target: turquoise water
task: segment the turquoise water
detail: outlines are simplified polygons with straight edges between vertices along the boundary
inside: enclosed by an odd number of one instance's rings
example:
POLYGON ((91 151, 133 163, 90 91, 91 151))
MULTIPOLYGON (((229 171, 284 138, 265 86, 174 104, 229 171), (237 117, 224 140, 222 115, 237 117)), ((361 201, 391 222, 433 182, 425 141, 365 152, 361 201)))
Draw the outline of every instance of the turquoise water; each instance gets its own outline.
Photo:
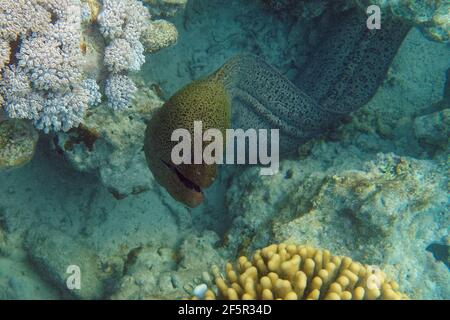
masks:
MULTIPOLYGON (((215 290, 211 267, 216 264, 222 272, 225 263, 274 243, 288 243, 325 249, 368 265, 377 266, 398 283, 401 291, 413 299, 450 299, 448 259, 449 239, 448 161, 450 50, 443 39, 430 39, 435 31, 413 26, 380 76, 380 82, 362 105, 356 105, 357 86, 346 92, 347 105, 356 104, 343 116, 332 113, 334 118, 285 155, 281 155, 278 174, 262 177, 258 166, 221 165, 214 183, 203 191, 204 200, 194 209, 174 199, 163 179, 156 181, 144 155, 144 140, 147 123, 170 97, 186 84, 211 74, 236 54, 250 53, 260 57, 314 99, 323 101, 324 86, 336 87, 345 81, 341 64, 330 62, 330 50, 322 51, 327 37, 345 22, 345 10, 337 5, 334 9, 324 2, 191 0, 184 8, 165 7, 164 1, 146 5, 154 20, 163 19, 171 22, 178 32, 177 41, 170 41, 158 51, 144 49, 145 62, 135 70, 130 66, 117 73, 108 68, 116 68, 120 63, 103 60, 104 51, 113 41, 101 33, 102 19, 83 26, 86 65, 80 72, 96 80, 103 100, 83 113, 82 124, 67 132, 61 130, 35 131, 39 136, 32 159, 15 167, 0 164, 0 299, 177 299, 198 294, 202 283, 215 290), (106 90, 108 79, 125 74, 136 88, 128 102, 106 90)), ((5 90, 9 84, 6 69, 19 64, 22 50, 0 33, 0 46, 7 41, 12 49, 8 64, 0 63, 0 92, 5 98, 5 112, 0 113, 0 125, 10 120, 14 98, 5 90)), ((26 152, 18 147, 21 141, 33 141, 27 130, 23 139, 0 138, 0 159, 13 158, 13 152, 1 144, 6 140, 14 152, 26 152)), ((348 64, 358 69, 351 80, 364 73, 367 77, 376 76, 379 64, 374 65, 373 49, 365 64, 348 64)), ((343 55, 359 47, 357 41, 351 46, 346 42, 332 47, 343 55)), ((54 92, 36 83, 30 85, 49 102, 54 92)), ((39 119, 24 120, 31 129, 46 120, 41 114, 39 119)), ((89 2, 68 1, 75 6, 89 2)), ((382 54, 392 47, 378 47, 382 54)), ((136 50, 136 42, 124 54, 136 50)), ((340 99, 327 106, 336 107, 340 99)), ((137 52, 130 60, 141 58, 137 52)), ((258 86, 255 76, 250 84, 258 86)), ((54 106, 64 106, 60 99, 54 106)), ((243 103, 243 110, 252 109, 243 103)), ((275 114, 280 110, 267 108, 275 114)))

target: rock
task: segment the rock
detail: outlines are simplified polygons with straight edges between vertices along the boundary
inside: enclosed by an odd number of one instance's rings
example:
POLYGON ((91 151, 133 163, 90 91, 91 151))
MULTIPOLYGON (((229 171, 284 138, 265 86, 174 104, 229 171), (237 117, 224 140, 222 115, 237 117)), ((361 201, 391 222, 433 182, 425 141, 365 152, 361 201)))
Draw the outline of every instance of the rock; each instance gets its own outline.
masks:
POLYGON ((102 182, 118 200, 132 194, 136 194, 153 188, 153 178, 147 167, 144 154, 142 150, 147 119, 151 117, 152 113, 163 104, 159 97, 141 81, 137 80, 139 90, 135 96, 132 107, 120 112, 115 112, 107 108, 97 107, 83 121, 83 125, 66 133, 60 131, 56 136, 56 145, 64 154, 75 169, 84 172, 91 172, 99 176, 102 182))
POLYGON ((170 46, 176 43, 178 36, 178 32, 175 25, 165 20, 156 20, 151 22, 146 30, 143 34, 141 40, 147 52, 152 53, 156 52, 162 49, 170 46))
POLYGON ((421 116, 415 119, 414 124, 414 128, 416 137, 424 142, 429 144, 443 147, 448 146, 450 135, 450 109, 446 109, 427 115, 421 116))
POLYGON ((104 266, 94 251, 85 245, 78 239, 73 239, 60 231, 38 228, 29 233, 25 245, 30 260, 35 269, 39 271, 42 276, 50 281, 57 287, 67 296, 71 296, 80 299, 102 299, 111 287, 111 283, 113 276, 113 270, 104 266), (80 279, 81 288, 70 289, 67 283, 69 276, 75 273, 70 268, 72 265, 79 269, 81 278, 80 279))
POLYGON ((38 133, 28 121, 14 119, 2 120, 0 117, 0 170, 8 169, 21 166, 29 162, 33 157, 38 139, 38 133))
POLYGON ((188 1, 189 0, 143 0, 144 3, 148 4, 149 9, 152 15, 157 16, 165 16, 165 17, 174 15, 179 11, 184 9, 188 1))
POLYGON ((223 264, 224 260, 216 250, 215 245, 219 239, 214 232, 205 232, 202 236, 190 235, 187 236, 177 251, 167 248, 157 248, 149 246, 140 249, 138 254, 132 264, 130 264, 126 274, 120 283, 117 291, 110 297, 113 299, 158 299, 163 298, 179 299, 191 295, 196 286, 211 278, 204 275, 204 271, 210 269, 213 264, 223 264))

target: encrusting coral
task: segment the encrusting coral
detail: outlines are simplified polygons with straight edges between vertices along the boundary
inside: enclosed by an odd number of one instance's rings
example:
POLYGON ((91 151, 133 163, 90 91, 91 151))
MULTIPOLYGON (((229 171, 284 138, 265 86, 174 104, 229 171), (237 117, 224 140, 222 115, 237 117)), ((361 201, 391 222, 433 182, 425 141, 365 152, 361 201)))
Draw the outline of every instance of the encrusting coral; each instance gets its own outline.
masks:
POLYGON ((143 32, 142 37, 142 41, 147 52, 152 53, 156 52, 163 48, 168 47, 176 42, 178 37, 178 32, 175 25, 165 20, 156 20, 151 22, 147 29, 143 32))
POLYGON ((281 243, 271 245, 255 252, 251 261, 243 255, 238 259, 235 268, 231 263, 227 263, 225 268, 226 278, 222 277, 218 271, 214 269, 216 290, 209 289, 200 297, 194 297, 194 299, 202 298, 206 299, 247 300, 259 299, 268 300, 276 299, 287 300, 315 300, 319 299, 336 300, 344 300, 407 299, 408 297, 399 291, 399 287, 397 283, 388 279, 385 273, 376 267, 354 262, 350 257, 334 256, 327 250, 316 249, 312 247, 281 243))

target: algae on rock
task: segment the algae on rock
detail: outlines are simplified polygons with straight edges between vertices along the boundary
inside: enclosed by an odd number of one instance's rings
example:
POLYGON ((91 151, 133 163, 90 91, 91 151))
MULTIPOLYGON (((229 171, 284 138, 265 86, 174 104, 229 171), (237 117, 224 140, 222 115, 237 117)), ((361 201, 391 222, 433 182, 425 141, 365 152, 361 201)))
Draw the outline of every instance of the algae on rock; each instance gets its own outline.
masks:
POLYGON ((33 157, 38 139, 38 134, 31 124, 24 120, 11 119, 3 120, 0 117, 0 171, 2 170, 21 166, 29 162, 33 157))

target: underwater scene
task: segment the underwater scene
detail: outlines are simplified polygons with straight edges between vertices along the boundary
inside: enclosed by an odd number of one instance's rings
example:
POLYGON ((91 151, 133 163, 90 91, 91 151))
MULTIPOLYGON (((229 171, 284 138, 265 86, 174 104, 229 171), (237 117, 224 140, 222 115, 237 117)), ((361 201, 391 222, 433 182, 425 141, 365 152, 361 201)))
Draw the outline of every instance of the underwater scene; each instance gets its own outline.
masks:
POLYGON ((0 300, 58 299, 169 300, 191 299, 256 300, 369 300, 379 299, 450 300, 450 180, 450 2, 446 0, 0 0, 0 300))

